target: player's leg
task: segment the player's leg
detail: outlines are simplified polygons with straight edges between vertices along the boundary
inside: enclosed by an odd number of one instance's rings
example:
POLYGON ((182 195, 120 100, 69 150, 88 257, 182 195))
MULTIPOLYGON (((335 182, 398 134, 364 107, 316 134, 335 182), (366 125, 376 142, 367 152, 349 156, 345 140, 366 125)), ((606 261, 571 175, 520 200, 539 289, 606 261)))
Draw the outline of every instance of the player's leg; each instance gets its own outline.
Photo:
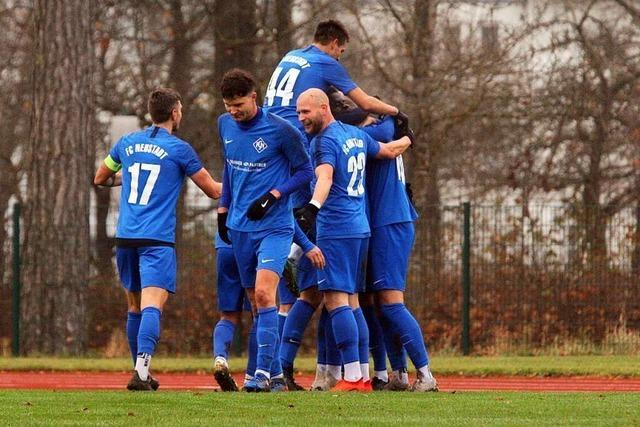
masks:
POLYGON ((217 300, 220 319, 213 328, 212 337, 212 343, 214 362, 214 376, 222 391, 238 391, 237 386, 230 373, 228 365, 228 354, 237 326, 241 321, 243 305, 245 297, 244 290, 241 285, 240 277, 232 248, 223 247, 216 250, 217 293, 217 300))
POLYGON ((252 309, 253 321, 248 334, 248 345, 247 364, 245 376, 245 386, 253 381, 256 367, 257 343, 256 337, 257 321, 258 314, 255 302, 255 288, 257 259, 255 242, 250 234, 230 229, 229 236, 233 244, 232 248, 239 274, 241 284, 245 292, 246 297, 249 301, 252 309))
POLYGON ((137 291, 133 292, 126 291, 126 296, 128 309, 127 314, 126 329, 126 333, 133 364, 135 367, 135 363, 137 354, 137 340, 141 318, 142 317, 140 304, 141 292, 137 291))
POLYGON ((406 391, 410 387, 407 366, 407 355, 399 336, 394 333, 392 324, 379 312, 378 316, 383 332, 384 344, 390 364, 391 372, 388 383, 384 387, 385 390, 394 391, 406 391))
POLYGON ((134 249, 137 253, 140 279, 141 293, 140 303, 141 315, 137 344, 137 352, 134 375, 127 387, 131 390, 149 390, 154 389, 152 383, 153 379, 149 374, 151 358, 154 353, 160 334, 160 323, 161 313, 169 294, 175 292, 176 263, 175 251, 173 247, 156 246, 158 247, 142 247, 134 249))
POLYGON ((333 388, 341 390, 358 390, 363 382, 360 366, 358 327, 353 311, 349 304, 349 295, 355 294, 358 275, 357 270, 359 266, 357 263, 361 244, 359 239, 318 239, 318 246, 322 251, 326 260, 326 268, 318 272, 318 287, 323 293, 325 306, 328 310, 331 321, 331 326, 337 347, 341 355, 344 368, 344 379, 333 388))
POLYGON ((349 295, 349 304, 353 311, 354 318, 355 318, 358 331, 358 348, 360 368, 363 381, 368 383, 370 382, 369 365, 369 330, 361 308, 359 305, 358 294, 349 295))
POLYGON ((327 367, 326 372, 326 390, 330 390, 334 386, 341 380, 343 379, 343 367, 342 356, 336 342, 332 327, 331 318, 327 310, 323 306, 323 312, 326 312, 327 320, 325 330, 325 350, 327 367))
POLYGON ((378 283, 385 278, 386 270, 380 266, 381 260, 374 255, 379 254, 386 254, 386 248, 379 248, 387 242, 380 239, 376 229, 372 229, 367 256, 366 293, 360 295, 360 302, 369 330, 369 336, 370 340, 369 345, 374 364, 374 375, 371 382, 373 390, 382 390, 389 381, 386 362, 387 356, 384 334, 379 317, 379 313, 375 305, 375 293, 371 290, 374 283, 378 283))
POLYGON ((327 363, 326 338, 326 331, 331 328, 328 324, 329 315, 327 311, 323 305, 318 319, 316 335, 316 374, 311 386, 311 391, 325 391, 329 389, 326 387, 327 363))
MULTIPOLYGON (((116 250, 116 261, 120 279, 125 291, 127 302, 127 318, 125 330, 132 359, 133 369, 135 367, 138 350, 138 335, 142 316, 140 307, 141 289, 139 258, 137 248, 122 248, 118 247, 116 250)), ((151 385, 154 390, 158 388, 159 384, 155 378, 151 377, 151 385)))
MULTIPOLYGON (((271 391, 270 382, 272 365, 275 356, 280 356, 275 353, 279 341, 276 299, 276 290, 288 256, 293 236, 293 229, 285 229, 283 230, 270 230, 259 235, 254 234, 258 242, 257 255, 257 267, 255 287, 255 299, 258 315, 257 333, 256 337, 258 346, 256 371, 254 380, 256 384, 255 391, 271 391)), ((280 374, 280 378, 274 380, 274 384, 285 383, 280 374)), ((279 387, 272 390, 278 391, 279 387)))
POLYGON ((280 349, 280 357, 287 386, 289 390, 301 390, 304 388, 295 383, 294 377, 294 361, 305 331, 312 316, 322 299, 322 295, 317 289, 317 275, 316 270, 311 264, 309 260, 305 257, 299 261, 297 272, 297 281, 300 291, 300 296, 293 305, 287 316, 282 335, 282 341, 280 349))
POLYGON ((404 303, 404 294, 409 257, 415 234, 412 222, 393 224, 379 228, 379 232, 389 241, 387 246, 395 250, 391 252, 386 264, 387 276, 379 285, 378 297, 381 313, 391 325, 392 332, 400 337, 402 344, 417 370, 418 379, 411 389, 419 391, 437 391, 437 384, 431 373, 429 366, 429 358, 420 326, 404 303))
POLYGON ((386 365, 387 354, 385 346, 383 331, 379 320, 373 293, 369 292, 359 295, 361 308, 365 318, 369 331, 369 350, 373 358, 374 370, 374 375, 371 381, 372 390, 381 390, 388 382, 387 363, 386 365))
POLYGON ((365 283, 366 261, 368 245, 368 238, 360 239, 360 244, 358 256, 356 264, 358 267, 356 279, 356 293, 349 296, 349 303, 353 311, 358 329, 359 342, 358 343, 360 366, 363 380, 368 387, 370 387, 369 360, 369 331, 365 317, 359 303, 359 298, 358 293, 365 291, 365 283))

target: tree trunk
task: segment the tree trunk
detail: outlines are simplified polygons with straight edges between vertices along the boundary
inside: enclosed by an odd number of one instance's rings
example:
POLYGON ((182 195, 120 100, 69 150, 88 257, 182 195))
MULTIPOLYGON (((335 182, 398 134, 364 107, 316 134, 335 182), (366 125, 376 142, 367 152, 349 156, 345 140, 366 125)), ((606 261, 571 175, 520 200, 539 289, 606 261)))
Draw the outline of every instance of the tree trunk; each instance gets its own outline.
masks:
POLYGON ((93 27, 94 1, 72 0, 35 0, 35 39, 33 71, 33 111, 27 156, 27 200, 25 212, 25 232, 22 319, 24 327, 23 353, 81 354, 85 351, 87 334, 85 296, 90 264, 89 229, 90 181, 93 170, 92 158, 95 147, 94 102, 92 88, 94 65, 93 27))
POLYGON ((276 43, 279 56, 283 56, 292 49, 293 45, 292 40, 292 10, 293 0, 276 0, 276 26, 277 31, 276 36, 276 43))
POLYGON ((256 12, 256 0, 237 0, 232 2, 217 1, 214 17, 214 32, 215 54, 214 63, 216 80, 217 84, 225 72, 232 68, 238 67, 254 73, 256 68, 254 43, 253 39, 257 31, 256 12))

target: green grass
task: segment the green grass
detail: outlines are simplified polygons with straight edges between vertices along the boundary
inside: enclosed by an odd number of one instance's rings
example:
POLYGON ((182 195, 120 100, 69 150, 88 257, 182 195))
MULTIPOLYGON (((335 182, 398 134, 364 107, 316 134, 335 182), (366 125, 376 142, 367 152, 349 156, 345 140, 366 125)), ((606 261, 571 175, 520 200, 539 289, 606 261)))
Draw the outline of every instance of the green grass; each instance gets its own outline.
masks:
MULTIPOLYGON (((436 375, 465 375, 480 376, 499 375, 554 376, 583 375, 621 377, 640 377, 640 367, 637 356, 564 356, 464 357, 447 356, 439 357, 437 355, 432 358, 432 368, 436 375)), ((130 359, 80 358, 13 358, 5 357, 0 359, 0 370, 88 371, 125 371, 131 368, 130 359)), ((208 358, 174 358, 158 357, 153 359, 153 368, 155 372, 209 372, 212 367, 212 360, 208 358)), ((304 372, 314 372, 316 359, 305 357, 296 360, 296 368, 304 372)), ((240 372, 244 369, 245 359, 234 358, 229 361, 232 371, 240 372)))
POLYGON ((626 393, 524 393, 507 392, 434 393, 424 394, 384 392, 368 394, 284 393, 270 395, 237 393, 232 394, 207 392, 160 392, 152 394, 121 392, 0 391, 0 425, 168 425, 172 426, 203 425, 223 426, 228 425, 345 425, 472 425, 512 426, 551 425, 640 425, 640 394, 626 393))

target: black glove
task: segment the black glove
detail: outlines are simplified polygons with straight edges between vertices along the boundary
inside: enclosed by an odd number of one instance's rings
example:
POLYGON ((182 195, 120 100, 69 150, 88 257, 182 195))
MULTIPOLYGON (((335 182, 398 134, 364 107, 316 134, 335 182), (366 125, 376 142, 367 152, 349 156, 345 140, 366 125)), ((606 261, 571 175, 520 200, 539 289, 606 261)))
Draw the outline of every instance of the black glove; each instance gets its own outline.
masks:
POLYGON ((410 139, 410 147, 412 148, 415 142, 415 136, 413 131, 409 126, 409 120, 407 115, 403 112, 399 112, 394 118, 394 124, 395 130, 394 135, 394 139, 399 139, 406 136, 410 139))
POLYGON ((393 117, 394 124, 395 130, 394 135, 394 139, 398 139, 405 135, 409 129, 409 119, 407 115, 403 112, 399 111, 397 115, 393 117))
POLYGON ((316 222, 316 218, 319 211, 319 208, 314 205, 308 202, 305 206, 297 210, 295 214, 295 217, 302 231, 308 236, 312 236, 315 232, 316 222))
POLYGON ((262 196, 252 203, 247 212, 247 218, 251 220, 259 220, 263 218, 267 212, 278 200, 271 192, 267 192, 262 196))
POLYGON ((413 205, 414 204, 413 199, 413 192, 411 187, 411 183, 408 183, 408 181, 405 185, 406 192, 410 203, 413 205))
POLYGON ((225 213, 218 213, 217 224, 218 222, 218 233, 221 238, 225 243, 230 244, 231 244, 231 241, 228 235, 228 229, 226 225, 227 218, 228 214, 228 212, 223 212, 225 213))

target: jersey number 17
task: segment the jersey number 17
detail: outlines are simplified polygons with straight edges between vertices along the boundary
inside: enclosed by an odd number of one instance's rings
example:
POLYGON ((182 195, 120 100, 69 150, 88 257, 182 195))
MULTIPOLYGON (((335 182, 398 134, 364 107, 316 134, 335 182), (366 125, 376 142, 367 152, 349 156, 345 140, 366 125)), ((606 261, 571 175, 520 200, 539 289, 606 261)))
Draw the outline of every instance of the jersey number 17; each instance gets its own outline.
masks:
POLYGON ((130 195, 129 193, 128 203, 131 204, 147 205, 160 172, 160 165, 155 164, 135 163, 127 169, 131 176, 130 195), (150 172, 139 200, 138 199, 138 194, 140 171, 143 170, 150 172))

